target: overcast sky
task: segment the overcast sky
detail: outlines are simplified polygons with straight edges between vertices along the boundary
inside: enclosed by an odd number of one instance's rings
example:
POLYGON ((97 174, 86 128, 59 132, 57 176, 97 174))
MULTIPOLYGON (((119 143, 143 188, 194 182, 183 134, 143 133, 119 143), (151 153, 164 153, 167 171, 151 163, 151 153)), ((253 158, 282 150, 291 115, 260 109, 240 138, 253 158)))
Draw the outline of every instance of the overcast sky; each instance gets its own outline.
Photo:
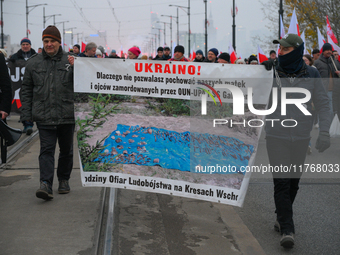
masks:
MULTIPOLYGON (((32 42, 32 47, 36 49, 41 46, 41 35, 43 28, 43 7, 45 7, 45 15, 61 14, 61 16, 55 16, 56 22, 68 21, 65 25, 65 29, 77 27, 73 30, 74 34, 81 33, 85 36, 92 34, 96 34, 98 30, 106 30, 107 36, 108 47, 119 50, 122 43, 125 50, 135 44, 142 44, 146 39, 150 32, 150 13, 154 12, 160 15, 176 15, 176 8, 168 6, 170 4, 188 6, 188 0, 126 0, 122 1, 114 0, 60 0, 56 1, 42 0, 28 0, 28 6, 47 3, 47 6, 39 6, 35 8, 30 8, 29 19, 29 29, 31 33, 29 36, 32 42), (116 18, 120 23, 120 35, 121 43, 118 41, 118 25, 116 18), (136 43, 131 41, 131 35, 135 36, 136 43), (110 5, 114 8, 115 17, 110 5)), ((242 37, 242 40, 250 40, 254 33, 266 32, 266 24, 268 21, 263 20, 262 6, 258 0, 236 0, 236 4, 238 8, 238 14, 236 17, 236 25, 247 32, 247 38, 242 37)), ((26 0, 4 0, 3 4, 4 34, 10 34, 12 43, 19 43, 22 38, 26 36, 26 0)), ((232 31, 232 18, 231 14, 232 0, 208 0, 208 18, 211 12, 213 19, 213 25, 217 30, 217 36, 218 40, 226 40, 224 49, 218 49, 221 51, 227 51, 229 43, 232 39, 231 35, 232 31)), ((190 0, 191 14, 191 29, 192 33, 204 33, 203 25, 205 6, 203 0, 190 0)), ((179 10, 180 30, 188 31, 188 16, 183 10, 179 10)), ((246 47, 238 40, 236 44, 240 46, 238 52, 244 55, 251 53, 256 53, 256 47, 252 44, 246 47)), ((173 40, 176 40, 175 22, 173 22, 173 40)), ((170 18, 166 17, 160 17, 160 21, 170 22, 170 18)), ((53 18, 52 17, 47 21, 46 25, 53 24, 53 18)), ((62 32, 62 24, 58 24, 58 28, 62 32)))

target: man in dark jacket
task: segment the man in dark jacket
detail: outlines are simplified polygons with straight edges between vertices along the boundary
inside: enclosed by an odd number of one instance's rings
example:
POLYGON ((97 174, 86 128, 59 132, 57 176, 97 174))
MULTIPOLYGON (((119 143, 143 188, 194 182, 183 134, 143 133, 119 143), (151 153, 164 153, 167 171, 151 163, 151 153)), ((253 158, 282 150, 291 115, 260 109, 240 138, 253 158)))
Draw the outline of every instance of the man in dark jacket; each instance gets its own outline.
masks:
POLYGON ((170 52, 171 51, 169 47, 167 46, 165 46, 164 49, 163 53, 162 60, 167 60, 171 59, 170 52))
POLYGON ((325 43, 322 48, 322 53, 320 56, 314 63, 315 66, 318 70, 322 79, 324 86, 325 89, 329 98, 329 103, 331 111, 332 112, 333 112, 332 107, 332 92, 334 87, 336 86, 340 86, 340 81, 339 77, 340 73, 340 64, 338 61, 334 61, 334 57, 332 55, 332 48, 331 44, 327 43, 325 43))
POLYGON ((213 63, 218 63, 217 61, 217 57, 219 53, 218 51, 219 50, 215 48, 211 48, 208 52, 207 57, 204 62, 213 63))
POLYGON ((18 60, 23 60, 27 61, 29 58, 35 54, 36 54, 36 52, 35 50, 31 48, 31 41, 27 38, 23 38, 21 41, 20 46, 21 44, 21 49, 16 52, 18 53, 13 54, 10 59, 10 61, 14 62, 18 60))
POLYGON ((163 47, 158 47, 157 52, 157 54, 155 58, 152 59, 154 60, 162 60, 163 58, 163 51, 164 51, 163 47))
MULTIPOLYGON (((27 38, 23 38, 21 41, 20 46, 21 44, 21 49, 16 53, 11 56, 10 60, 11 62, 22 61, 26 61, 32 56, 37 53, 36 52, 35 50, 31 48, 31 41, 27 38)), ((23 127, 24 125, 23 133, 26 133, 27 135, 31 135, 33 131, 33 122, 29 121, 23 121, 23 127)))
POLYGON ((205 58, 203 54, 203 51, 199 49, 199 50, 196 51, 196 56, 193 62, 204 62, 205 60, 205 58))
POLYGON ((3 54, 0 54, 0 91, 1 89, 0 96, 0 115, 1 119, 5 121, 6 117, 10 114, 11 109, 12 93, 11 81, 9 76, 8 69, 5 59, 3 54))
MULTIPOLYGON (((273 87, 278 89, 276 105, 277 106, 273 113, 267 116, 267 120, 279 120, 274 122, 268 121, 266 127, 266 143, 270 166, 279 169, 281 165, 292 172, 277 171, 273 171, 274 191, 274 196, 277 220, 274 226, 277 231, 280 231, 282 236, 280 242, 282 246, 289 248, 294 245, 294 235, 295 231, 294 227, 292 206, 299 187, 299 181, 302 173, 307 150, 310 138, 310 134, 313 123, 313 118, 310 114, 312 110, 312 101, 319 114, 319 124, 320 130, 316 145, 316 149, 320 152, 325 151, 330 145, 329 126, 330 128, 330 112, 327 95, 321 81, 320 76, 316 69, 306 65, 303 59, 304 48, 304 44, 302 40, 298 35, 292 34, 288 34, 280 40, 274 40, 273 43, 280 44, 280 52, 278 58, 279 64, 274 67, 274 76, 273 87), (281 91, 286 88, 289 100, 301 100, 306 96, 301 92, 293 92, 299 88, 309 90, 311 97, 308 102, 296 104, 287 104, 285 108, 281 108, 281 91)), ((271 95, 268 109, 271 109, 272 101, 271 95)))
POLYGON ((35 121, 39 130, 40 144, 39 166, 40 170, 40 187, 36 192, 36 197, 46 200, 53 199, 53 194, 52 189, 54 173, 54 159, 56 144, 57 140, 60 150, 57 171, 57 175, 59 182, 58 193, 65 194, 70 192, 69 180, 73 165, 73 137, 75 125, 74 112, 73 68, 74 57, 63 51, 61 45, 61 36, 59 30, 54 26, 49 26, 42 32, 43 50, 42 54, 38 54, 29 59, 25 71, 22 87, 22 106, 21 121, 28 120, 35 121))

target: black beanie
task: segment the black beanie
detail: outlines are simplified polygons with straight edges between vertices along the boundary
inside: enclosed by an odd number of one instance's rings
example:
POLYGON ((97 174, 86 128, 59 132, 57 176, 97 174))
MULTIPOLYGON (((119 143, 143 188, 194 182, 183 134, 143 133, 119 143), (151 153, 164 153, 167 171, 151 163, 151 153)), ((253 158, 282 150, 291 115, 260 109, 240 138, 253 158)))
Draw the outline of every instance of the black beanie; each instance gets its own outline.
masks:
POLYGON ((184 47, 180 45, 179 45, 175 47, 174 52, 180 52, 184 54, 184 47))
POLYGON ((219 59, 222 59, 228 62, 230 62, 230 55, 229 54, 224 52, 225 53, 221 53, 219 56, 219 59))
POLYGON ((157 52, 160 51, 164 52, 163 51, 163 47, 158 47, 157 52))
POLYGON ((332 50, 332 45, 328 43, 325 43, 322 48, 322 50, 323 52, 327 50, 331 50, 332 52, 333 48, 332 50))

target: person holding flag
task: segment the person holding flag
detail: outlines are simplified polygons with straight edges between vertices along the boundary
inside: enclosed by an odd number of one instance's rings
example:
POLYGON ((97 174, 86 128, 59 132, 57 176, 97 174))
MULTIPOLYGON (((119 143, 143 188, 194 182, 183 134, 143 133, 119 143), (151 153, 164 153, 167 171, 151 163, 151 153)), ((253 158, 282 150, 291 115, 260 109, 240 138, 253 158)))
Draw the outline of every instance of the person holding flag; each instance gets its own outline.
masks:
MULTIPOLYGON (((296 34, 287 34, 280 40, 274 40, 273 44, 280 44, 280 52, 278 58, 278 65, 265 65, 266 69, 270 70, 274 69, 274 74, 273 87, 278 89, 277 98, 277 106, 274 112, 266 117, 269 120, 277 119, 281 120, 287 117, 296 121, 297 125, 289 127, 282 126, 279 122, 267 124, 265 128, 266 134, 266 144, 270 165, 271 167, 285 166, 289 169, 294 169, 294 167, 304 166, 307 150, 308 149, 313 122, 313 116, 303 111, 312 112, 312 101, 319 114, 319 135, 316 144, 316 148, 320 153, 330 147, 330 139, 329 130, 331 122, 330 119, 330 112, 327 95, 318 72, 315 68, 306 65, 303 59, 304 48, 304 44, 301 38, 296 34), (282 113, 281 95, 280 90, 284 88, 303 88, 309 91, 311 96, 310 100, 304 104, 305 109, 298 108, 295 104, 291 104, 287 105, 285 114, 282 113)), ((276 210, 276 220, 274 228, 281 233, 280 245, 286 248, 292 248, 295 242, 294 236, 295 232, 293 217, 293 204, 299 188, 299 181, 303 171, 293 171, 291 172, 273 172, 274 192, 274 198, 276 210)), ((301 98, 301 93, 288 93, 290 100, 301 98)), ((268 109, 270 109, 273 103, 271 94, 268 109)))

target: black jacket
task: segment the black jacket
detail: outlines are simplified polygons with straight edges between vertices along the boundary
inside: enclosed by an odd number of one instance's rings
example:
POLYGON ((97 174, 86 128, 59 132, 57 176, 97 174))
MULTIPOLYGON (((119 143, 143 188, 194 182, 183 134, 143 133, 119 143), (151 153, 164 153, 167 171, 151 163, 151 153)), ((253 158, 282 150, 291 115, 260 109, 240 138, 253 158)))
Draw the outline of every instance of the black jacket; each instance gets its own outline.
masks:
MULTIPOLYGON (((319 115, 319 125, 320 131, 324 131, 329 132, 331 121, 331 116, 328 97, 321 80, 319 72, 314 68, 303 63, 301 70, 292 76, 286 74, 280 66, 275 66, 278 73, 282 87, 303 88, 309 90, 311 94, 311 99, 304 105, 311 114, 312 112, 312 106, 312 101, 319 115)), ((313 116, 304 114, 295 104, 287 104, 286 115, 282 115, 281 110, 281 89, 278 89, 278 98, 276 110, 271 114, 267 116, 266 128, 265 128, 267 136, 293 141, 305 139, 309 139, 311 130, 313 125, 313 116), (297 121, 297 125, 294 127, 284 127, 280 122, 286 119, 293 119, 297 121), (280 120, 274 122, 273 127, 270 119, 275 119, 280 120)), ((294 99, 303 98, 306 96, 302 93, 287 93, 287 99, 294 99)), ((273 88, 278 88, 278 82, 274 74, 273 88)), ((272 96, 271 94, 268 109, 270 109, 272 104, 272 96)), ((293 125, 293 123, 287 123, 284 125, 293 125)))
MULTIPOLYGON (((327 91, 329 90, 328 85, 329 87, 330 78, 330 74, 332 75, 333 79, 333 85, 336 86, 336 85, 339 86, 340 84, 340 80, 338 75, 336 74, 335 73, 335 69, 331 59, 330 58, 334 58, 332 56, 329 58, 327 59, 321 54, 318 60, 316 60, 314 64, 315 66, 318 70, 322 79, 324 86, 325 90, 327 91)), ((340 70, 340 63, 337 61, 333 60, 338 70, 340 70)))
POLYGON ((21 117, 21 121, 29 120, 34 121, 39 125, 48 126, 53 126, 63 124, 75 124, 74 113, 74 100, 73 77, 73 66, 70 66, 68 59, 68 55, 74 55, 63 51, 60 46, 58 53, 55 56, 51 57, 43 50, 42 54, 37 54, 28 60, 27 63, 22 84, 21 95, 22 106, 21 117))
POLYGON ((193 62, 205 62, 205 57, 204 56, 199 60, 198 60, 195 58, 193 62))
MULTIPOLYGON (((13 54, 9 60, 13 62, 17 60, 25 60, 24 56, 24 52, 20 49, 17 53, 13 54)), ((36 51, 35 50, 31 48, 30 53, 30 57, 34 55, 35 53, 36 55, 36 51)))
POLYGON ((0 54, 0 90, 1 88, 0 97, 0 110, 10 114, 11 109, 12 93, 11 81, 9 75, 8 68, 6 64, 5 59, 3 54, 0 54))

